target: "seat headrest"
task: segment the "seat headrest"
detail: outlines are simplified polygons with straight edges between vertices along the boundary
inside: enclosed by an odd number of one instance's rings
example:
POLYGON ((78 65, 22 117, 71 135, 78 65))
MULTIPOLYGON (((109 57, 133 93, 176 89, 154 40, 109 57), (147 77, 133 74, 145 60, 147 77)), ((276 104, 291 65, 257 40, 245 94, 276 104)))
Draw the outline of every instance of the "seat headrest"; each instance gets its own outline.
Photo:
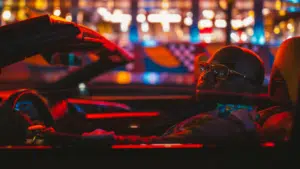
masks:
POLYGON ((269 94, 272 100, 281 104, 288 105, 295 105, 298 97, 299 80, 298 80, 300 73, 300 55, 299 51, 300 45, 300 37, 294 37, 284 41, 280 46, 277 52, 272 69, 269 86, 269 94))

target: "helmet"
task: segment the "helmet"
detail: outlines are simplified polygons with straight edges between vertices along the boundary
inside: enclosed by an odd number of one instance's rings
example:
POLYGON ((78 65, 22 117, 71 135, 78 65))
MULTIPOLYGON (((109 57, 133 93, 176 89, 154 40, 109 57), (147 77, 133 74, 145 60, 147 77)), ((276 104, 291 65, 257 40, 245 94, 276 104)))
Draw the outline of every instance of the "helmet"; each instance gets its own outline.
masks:
POLYGON ((236 46, 227 46, 222 48, 213 55, 206 63, 211 70, 209 71, 205 71, 199 76, 197 86, 197 100, 209 99, 208 96, 214 96, 210 99, 221 101, 220 100, 225 99, 225 101, 228 101, 228 97, 232 97, 234 98, 229 100, 241 101, 245 97, 251 96, 255 93, 260 93, 264 78, 265 71, 264 70, 264 64, 260 57, 249 49, 243 48, 236 46))

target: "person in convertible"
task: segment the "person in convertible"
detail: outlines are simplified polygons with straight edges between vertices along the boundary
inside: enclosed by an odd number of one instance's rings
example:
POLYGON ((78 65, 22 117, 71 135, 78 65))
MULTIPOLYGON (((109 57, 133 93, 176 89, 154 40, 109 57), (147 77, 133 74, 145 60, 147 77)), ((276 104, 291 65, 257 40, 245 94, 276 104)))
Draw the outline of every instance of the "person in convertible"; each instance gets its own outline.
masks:
POLYGON ((89 133, 81 134, 86 137, 98 135, 113 135, 117 143, 151 143, 178 142, 182 143, 186 142, 190 143, 195 142, 217 142, 224 143, 227 141, 249 141, 250 138, 256 138, 256 125, 255 121, 256 115, 256 108, 254 103, 246 99, 250 95, 260 93, 264 79, 264 70, 263 61, 253 52, 247 49, 235 46, 226 46, 218 51, 206 62, 199 63, 200 72, 197 84, 197 97, 199 104, 205 104, 207 110, 212 110, 205 113, 201 112, 197 115, 187 119, 180 123, 175 125, 166 131, 163 135, 144 139, 132 139, 115 135, 114 132, 109 132, 99 129, 89 133), (236 104, 244 100, 245 104, 236 104))

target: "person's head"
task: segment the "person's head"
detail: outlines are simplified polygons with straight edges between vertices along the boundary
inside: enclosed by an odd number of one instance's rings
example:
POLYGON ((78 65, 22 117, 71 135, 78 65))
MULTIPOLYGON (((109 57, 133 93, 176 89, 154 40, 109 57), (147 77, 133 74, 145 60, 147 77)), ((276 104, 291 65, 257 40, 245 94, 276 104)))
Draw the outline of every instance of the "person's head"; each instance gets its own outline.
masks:
POLYGON ((263 62, 258 55, 250 50, 236 46, 227 46, 222 48, 218 51, 206 62, 199 63, 200 73, 197 84, 197 92, 201 92, 201 90, 211 90, 224 92, 245 93, 256 93, 260 92, 262 84, 263 84, 265 71, 263 62))

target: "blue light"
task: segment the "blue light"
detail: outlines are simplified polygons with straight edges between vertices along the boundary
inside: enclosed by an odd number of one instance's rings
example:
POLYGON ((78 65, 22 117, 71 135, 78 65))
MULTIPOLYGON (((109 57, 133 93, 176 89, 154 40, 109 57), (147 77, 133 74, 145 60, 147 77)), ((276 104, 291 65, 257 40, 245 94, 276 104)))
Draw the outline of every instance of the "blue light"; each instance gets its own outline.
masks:
POLYGON ((142 45, 145 47, 153 47, 157 46, 157 41, 155 40, 146 40, 142 42, 142 45))
POLYGON ((264 29, 263 23, 257 23, 256 25, 255 23, 254 30, 254 34, 252 38, 251 39, 252 44, 257 45, 263 45, 265 44, 265 40, 264 29))
POLYGON ((289 12, 293 12, 291 13, 295 12, 300 11, 300 8, 292 7, 288 7, 287 10, 289 12))
POLYGON ((199 35, 199 33, 200 35, 199 30, 197 25, 192 25, 190 28, 190 39, 191 43, 199 43, 200 42, 200 38, 199 35))
POLYGON ((300 0, 286 0, 286 2, 295 3, 300 3, 300 0))
POLYGON ((130 28, 129 32, 129 36, 130 42, 135 43, 137 43, 139 40, 138 30, 136 25, 131 25, 130 28))
POLYGON ((144 73, 143 77, 143 81, 145 84, 149 84, 154 85, 159 83, 159 78, 160 78, 158 73, 151 72, 148 72, 144 73))

